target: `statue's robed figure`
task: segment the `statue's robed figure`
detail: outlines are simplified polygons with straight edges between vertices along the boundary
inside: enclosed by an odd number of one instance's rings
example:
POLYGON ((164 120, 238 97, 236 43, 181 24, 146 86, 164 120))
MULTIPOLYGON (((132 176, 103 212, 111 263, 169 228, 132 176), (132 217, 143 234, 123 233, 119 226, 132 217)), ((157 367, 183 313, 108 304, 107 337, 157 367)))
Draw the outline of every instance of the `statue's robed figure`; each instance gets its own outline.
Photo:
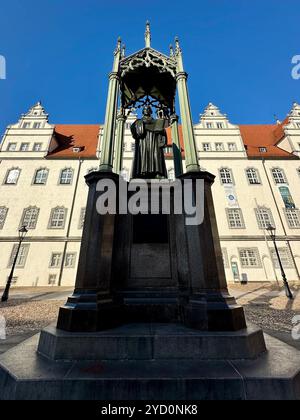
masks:
POLYGON ((143 119, 138 119, 132 124, 131 129, 132 135, 135 140, 135 154, 132 173, 132 178, 144 178, 148 179, 159 178, 167 178, 167 173, 164 155, 164 148, 167 144, 167 136, 165 128, 168 126, 168 121, 164 119, 156 119, 152 118, 152 110, 150 106, 146 106, 143 110, 143 119))

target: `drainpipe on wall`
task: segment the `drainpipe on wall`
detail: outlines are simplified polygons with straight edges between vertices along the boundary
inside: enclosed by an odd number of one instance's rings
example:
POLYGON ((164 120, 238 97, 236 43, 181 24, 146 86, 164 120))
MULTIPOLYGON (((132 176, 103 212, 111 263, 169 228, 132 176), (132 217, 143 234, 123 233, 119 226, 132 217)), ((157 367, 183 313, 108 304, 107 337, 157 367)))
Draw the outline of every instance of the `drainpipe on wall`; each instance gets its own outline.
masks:
POLYGON ((79 158, 77 175, 74 189, 72 201, 70 214, 69 219, 66 236, 66 240, 64 246, 60 270, 58 284, 58 286, 61 286, 63 273, 68 243, 68 239, 69 239, 72 222, 74 210, 78 187, 81 169, 81 168, 83 161, 81 158, 79 158))
MULTIPOLYGON (((287 234, 282 217, 280 211, 279 207, 277 203, 276 199, 272 186, 265 164, 265 159, 262 159, 262 162, 264 170, 270 189, 272 195, 277 211, 281 224, 284 234, 286 237, 287 239, 287 234)), ((292 250, 289 240, 286 240, 286 243, 288 247, 290 254, 292 258, 294 267, 298 278, 298 281, 300 281, 300 275, 292 250)))

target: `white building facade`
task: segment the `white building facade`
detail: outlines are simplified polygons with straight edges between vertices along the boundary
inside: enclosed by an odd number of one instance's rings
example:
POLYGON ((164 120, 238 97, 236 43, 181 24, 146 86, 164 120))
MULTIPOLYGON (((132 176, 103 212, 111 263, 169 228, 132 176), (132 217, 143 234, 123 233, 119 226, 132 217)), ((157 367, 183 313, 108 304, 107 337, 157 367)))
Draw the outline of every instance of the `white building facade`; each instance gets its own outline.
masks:
MULTIPOLYGON (((292 282, 300 282, 300 106, 296 102, 285 120, 272 125, 233 125, 215 105, 209 104, 194 127, 201 168, 217 176, 213 187, 214 201, 226 272, 228 282, 272 282, 281 281, 281 274, 273 245, 265 229, 270 223, 276 227, 279 250, 288 280, 292 282)), ((19 286, 45 286, 50 285, 72 286, 75 282, 88 188, 83 177, 89 172, 98 169, 101 147, 102 125, 51 125, 42 104, 38 103, 15 124, 6 129, 0 147, 0 287, 6 283, 18 244, 18 229, 23 225, 27 226, 28 234, 21 247, 15 271, 13 284, 19 286)), ((130 132, 130 125, 136 116, 128 116, 126 125, 122 176, 129 180, 134 151, 134 142, 130 132)), ((170 178, 174 178, 174 166, 170 148, 165 153, 170 178)))

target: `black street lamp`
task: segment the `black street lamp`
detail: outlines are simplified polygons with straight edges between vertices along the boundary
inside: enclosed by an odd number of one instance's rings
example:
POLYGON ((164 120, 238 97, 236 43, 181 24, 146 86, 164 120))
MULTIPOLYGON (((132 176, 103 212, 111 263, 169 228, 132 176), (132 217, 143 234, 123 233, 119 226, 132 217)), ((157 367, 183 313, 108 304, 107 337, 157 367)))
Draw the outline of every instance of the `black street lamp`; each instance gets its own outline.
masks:
POLYGON ((282 277, 284 284, 286 295, 289 299, 293 299, 293 295, 290 289, 285 272, 283 267, 278 248, 276 242, 276 228, 271 225, 270 224, 267 228, 267 230, 274 244, 275 250, 278 260, 281 271, 282 277))
POLYGON ((7 301, 9 297, 9 293, 13 277, 14 272, 18 257, 21 246, 22 243, 28 231, 26 227, 27 226, 22 226, 19 230, 19 242, 17 250, 13 263, 11 271, 7 281, 6 287, 3 294, 1 301, 4 302, 6 302, 7 301))

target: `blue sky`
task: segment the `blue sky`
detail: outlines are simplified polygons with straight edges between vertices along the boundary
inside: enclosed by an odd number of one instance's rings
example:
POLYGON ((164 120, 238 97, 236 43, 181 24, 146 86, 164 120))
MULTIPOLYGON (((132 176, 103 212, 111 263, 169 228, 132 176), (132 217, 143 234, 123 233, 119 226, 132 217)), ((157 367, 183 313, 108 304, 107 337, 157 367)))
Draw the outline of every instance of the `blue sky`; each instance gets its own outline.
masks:
POLYGON ((148 1, 56 0, 9 0, 1 3, 0 54, 5 56, 7 64, 7 80, 0 80, 0 133, 3 134, 5 126, 13 122, 34 103, 41 100, 49 114, 51 123, 103 123, 107 89, 107 75, 111 69, 113 51, 119 34, 127 45, 127 53, 131 53, 143 47, 145 23, 148 18, 151 22, 153 47, 167 53, 169 45, 178 34, 183 50, 186 70, 189 74, 189 85, 194 121, 198 121, 199 115, 210 100, 219 105, 233 123, 272 123, 274 113, 283 119, 291 107, 292 101, 300 101, 300 81, 291 79, 292 57, 300 53, 300 0, 197 0, 148 1))

